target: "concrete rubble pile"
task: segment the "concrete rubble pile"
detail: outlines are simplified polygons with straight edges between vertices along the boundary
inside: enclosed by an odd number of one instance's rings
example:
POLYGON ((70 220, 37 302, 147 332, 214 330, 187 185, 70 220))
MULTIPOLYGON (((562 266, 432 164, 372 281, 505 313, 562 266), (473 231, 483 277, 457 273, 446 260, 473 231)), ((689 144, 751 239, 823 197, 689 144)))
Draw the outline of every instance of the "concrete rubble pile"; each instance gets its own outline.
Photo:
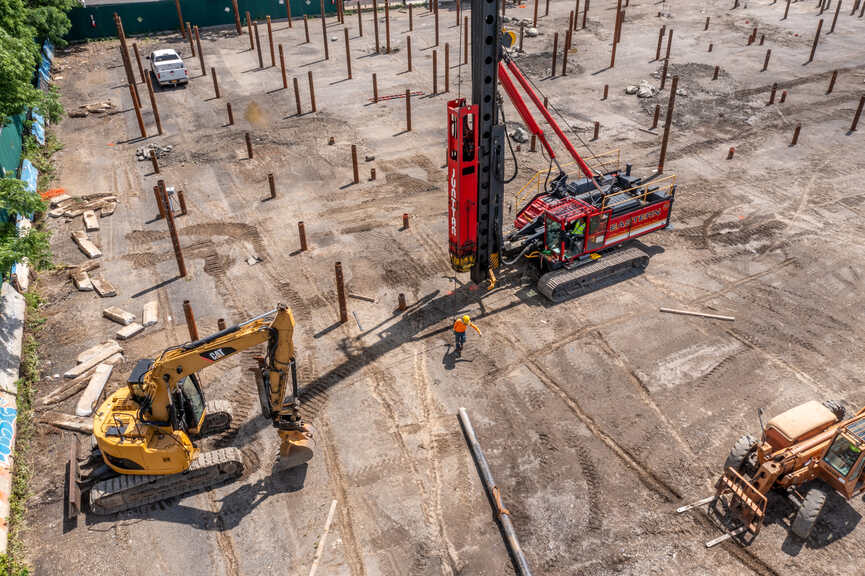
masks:
POLYGON ((136 149, 136 156, 139 161, 150 161, 150 153, 153 149, 157 158, 162 158, 169 154, 173 149, 172 145, 161 146, 153 144, 149 144, 149 145, 142 147, 136 149))
POLYGON ((106 100, 101 102, 87 104, 79 106, 79 108, 68 111, 68 116, 74 118, 85 117, 89 114, 99 115, 114 110, 115 108, 114 104, 110 101, 106 100))

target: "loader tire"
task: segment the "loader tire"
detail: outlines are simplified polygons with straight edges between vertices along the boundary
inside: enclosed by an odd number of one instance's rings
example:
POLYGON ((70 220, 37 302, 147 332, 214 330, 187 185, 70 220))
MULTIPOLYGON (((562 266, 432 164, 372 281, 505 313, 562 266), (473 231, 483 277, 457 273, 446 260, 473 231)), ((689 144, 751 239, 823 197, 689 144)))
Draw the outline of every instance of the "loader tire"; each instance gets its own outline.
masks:
POLYGON ((818 483, 813 485, 808 491, 797 514, 792 523, 791 530, 795 535, 804 540, 807 540, 824 506, 829 491, 825 485, 818 483))
POLYGON ((734 444, 725 462, 724 471, 731 467, 738 472, 747 472, 749 461, 749 457, 754 451, 757 445, 757 441, 751 434, 747 434, 740 437, 734 444))

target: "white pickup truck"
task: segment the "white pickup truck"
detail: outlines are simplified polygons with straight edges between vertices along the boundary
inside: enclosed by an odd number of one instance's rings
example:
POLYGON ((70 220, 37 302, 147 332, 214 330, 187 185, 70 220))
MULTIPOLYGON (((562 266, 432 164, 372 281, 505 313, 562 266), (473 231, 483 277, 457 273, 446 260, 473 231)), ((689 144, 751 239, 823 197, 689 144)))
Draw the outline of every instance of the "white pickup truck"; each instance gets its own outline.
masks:
POLYGON ((150 65, 151 71, 158 85, 162 86, 170 84, 188 83, 189 77, 188 71, 180 55, 173 49, 161 49, 152 51, 148 58, 150 65))

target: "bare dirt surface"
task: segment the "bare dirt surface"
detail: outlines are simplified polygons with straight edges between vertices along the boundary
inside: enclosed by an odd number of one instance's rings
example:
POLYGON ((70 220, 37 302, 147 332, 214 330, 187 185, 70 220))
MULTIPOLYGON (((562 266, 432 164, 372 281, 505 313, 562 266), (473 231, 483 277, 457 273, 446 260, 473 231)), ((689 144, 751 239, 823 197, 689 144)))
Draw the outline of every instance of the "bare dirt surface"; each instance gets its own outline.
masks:
MULTIPOLYGON (((188 339, 180 303, 191 300, 202 335, 215 330, 219 317, 234 323, 285 303, 293 307, 305 415, 317 428, 317 454, 303 473, 271 477, 277 435, 259 416, 249 352, 204 371, 207 397, 231 399, 240 414, 236 427, 214 444, 239 446, 251 470, 239 483, 109 518, 87 517, 66 531, 61 520, 63 465, 72 434, 41 425, 36 443, 28 548, 37 574, 308 574, 332 499, 338 507, 318 573, 340 575, 499 575, 513 572, 455 416, 460 405, 468 409, 534 573, 549 575, 861 574, 865 531, 859 525, 865 504, 832 496, 810 540, 801 542, 787 532, 795 509, 779 496, 758 540, 747 549, 728 543, 708 551, 702 544, 720 533, 700 512, 677 517, 674 508, 709 494, 729 448, 741 433, 759 431, 756 408, 775 414, 808 399, 841 399, 849 408, 862 406, 863 253, 862 248, 864 129, 848 134, 865 76, 865 22, 843 5, 835 31, 827 36, 835 6, 827 12, 816 60, 806 65, 819 11, 811 2, 795 2, 783 21, 785 3, 762 0, 731 11, 729 3, 630 2, 614 69, 607 69, 616 2, 592 1, 586 28, 575 32, 568 77, 548 78, 554 31, 563 39, 572 2, 554 1, 518 61, 594 152, 617 148, 640 175, 657 167, 660 134, 648 130, 656 102, 665 110, 670 87, 645 102, 623 91, 645 79, 658 86, 655 50, 660 25, 674 29, 669 73, 680 77, 666 169, 679 177, 672 228, 646 238, 655 253, 646 272, 555 307, 546 303, 520 271, 502 272, 498 288, 488 293, 449 271, 446 246, 445 103, 459 92, 470 96, 468 68, 459 69, 462 41, 453 6, 441 5, 441 41, 450 43, 450 93, 432 96, 433 17, 419 6, 414 12, 413 72, 406 72, 407 11, 391 10, 392 54, 375 54, 371 13, 364 14, 364 37, 358 37, 356 16, 349 14, 353 79, 346 80, 342 26, 329 22, 330 60, 323 60, 320 21, 310 21, 311 44, 304 44, 303 23, 274 22, 275 41, 285 48, 289 88, 283 91, 279 67, 269 67, 266 27, 260 26, 265 67, 232 30, 203 30, 207 77, 191 56, 189 86, 157 91, 165 135, 140 140, 116 42, 91 43, 60 54, 61 88, 67 109, 109 99, 115 112, 65 120, 57 129, 65 150, 59 154, 58 184, 72 194, 112 192, 120 204, 94 237, 104 253, 99 272, 119 290, 112 299, 74 291, 62 271, 43 275, 46 375, 63 374, 81 350, 113 336, 118 327, 100 316, 112 304, 137 314, 151 298, 160 302, 160 322, 124 345, 126 361, 115 370, 110 386, 121 385, 135 360, 188 339), (190 275, 178 278, 165 223, 157 218, 152 189, 159 177, 185 191, 190 213, 177 221, 190 275), (472 335, 461 359, 452 354, 450 324, 461 313, 470 313, 485 335, 472 335), (338 324, 334 262, 343 263, 349 291, 377 300, 349 299, 349 323, 338 324), (158 176, 134 152, 145 143, 173 144, 158 176), (423 90, 412 102, 412 131, 406 133, 402 98, 371 104, 373 71, 381 96, 423 90), (703 309, 737 317, 734 323, 660 314, 659 306, 703 309), (311 250, 298 253, 297 221, 305 222, 311 250), (773 82, 787 92, 785 104, 766 105, 773 82), (351 144, 360 155, 360 184, 352 184, 351 144), (314 72, 317 113, 310 112, 308 71, 314 72), (302 114, 297 116, 291 80, 299 79, 302 114), (215 100, 209 67, 217 69, 222 97, 215 100), (275 174, 277 199, 268 201, 267 173, 275 174), (252 133, 255 159, 246 158, 245 131, 252 133), (410 308, 395 314, 398 293, 405 293, 410 308), (825 95, 834 69, 840 72, 833 94, 825 95), (765 42, 746 43, 754 25, 765 42), (225 102, 233 105, 235 124, 228 127, 225 102), (595 120, 601 123, 599 141, 589 142, 595 120), (798 146, 789 146, 797 124, 803 126, 798 146), (768 70, 760 72, 768 48, 773 50, 768 70), (412 215, 409 230, 401 229, 403 212, 412 215)), ((82 223, 52 221, 58 264, 76 264, 85 260, 68 238, 82 223)), ((506 190, 507 202, 547 161, 524 144, 518 154, 521 175, 506 190)), ((189 50, 178 35, 136 39, 143 54, 156 46, 189 50)), ((144 85, 139 83, 149 133, 156 130, 144 85)), ((508 9, 508 16, 531 18, 532 5, 508 9)), ((42 395, 59 386, 57 379, 45 378, 42 395)), ((439 90, 445 87, 439 46, 439 90)), ((53 409, 72 411, 74 398, 53 409)))

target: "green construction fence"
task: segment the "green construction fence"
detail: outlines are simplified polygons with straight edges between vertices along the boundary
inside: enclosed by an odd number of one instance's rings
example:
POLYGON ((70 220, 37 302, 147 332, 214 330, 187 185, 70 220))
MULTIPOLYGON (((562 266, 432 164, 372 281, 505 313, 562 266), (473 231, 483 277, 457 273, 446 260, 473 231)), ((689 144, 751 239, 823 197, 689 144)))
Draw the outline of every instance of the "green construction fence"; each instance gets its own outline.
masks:
POLYGON ((22 153, 22 137, 24 132, 25 114, 21 114, 11 117, 6 125, 0 127, 0 169, 0 177, 16 177, 22 153))
MULTIPOLYGON (((67 41, 73 42, 91 39, 113 37, 117 35, 113 14, 117 13, 122 19, 125 34, 129 36, 176 30, 180 28, 175 0, 158 0, 153 1, 77 6, 70 11, 71 28, 66 37, 67 41)), ((273 20, 285 19, 288 15, 285 2, 290 1, 293 20, 305 15, 316 16, 320 15, 320 0, 237 0, 242 24, 245 25, 244 13, 248 10, 254 20, 262 20, 269 14, 273 20)), ((232 0, 179 0, 184 21, 200 27, 235 25, 232 0)), ((325 13, 336 12, 336 0, 324 0, 325 13)))

